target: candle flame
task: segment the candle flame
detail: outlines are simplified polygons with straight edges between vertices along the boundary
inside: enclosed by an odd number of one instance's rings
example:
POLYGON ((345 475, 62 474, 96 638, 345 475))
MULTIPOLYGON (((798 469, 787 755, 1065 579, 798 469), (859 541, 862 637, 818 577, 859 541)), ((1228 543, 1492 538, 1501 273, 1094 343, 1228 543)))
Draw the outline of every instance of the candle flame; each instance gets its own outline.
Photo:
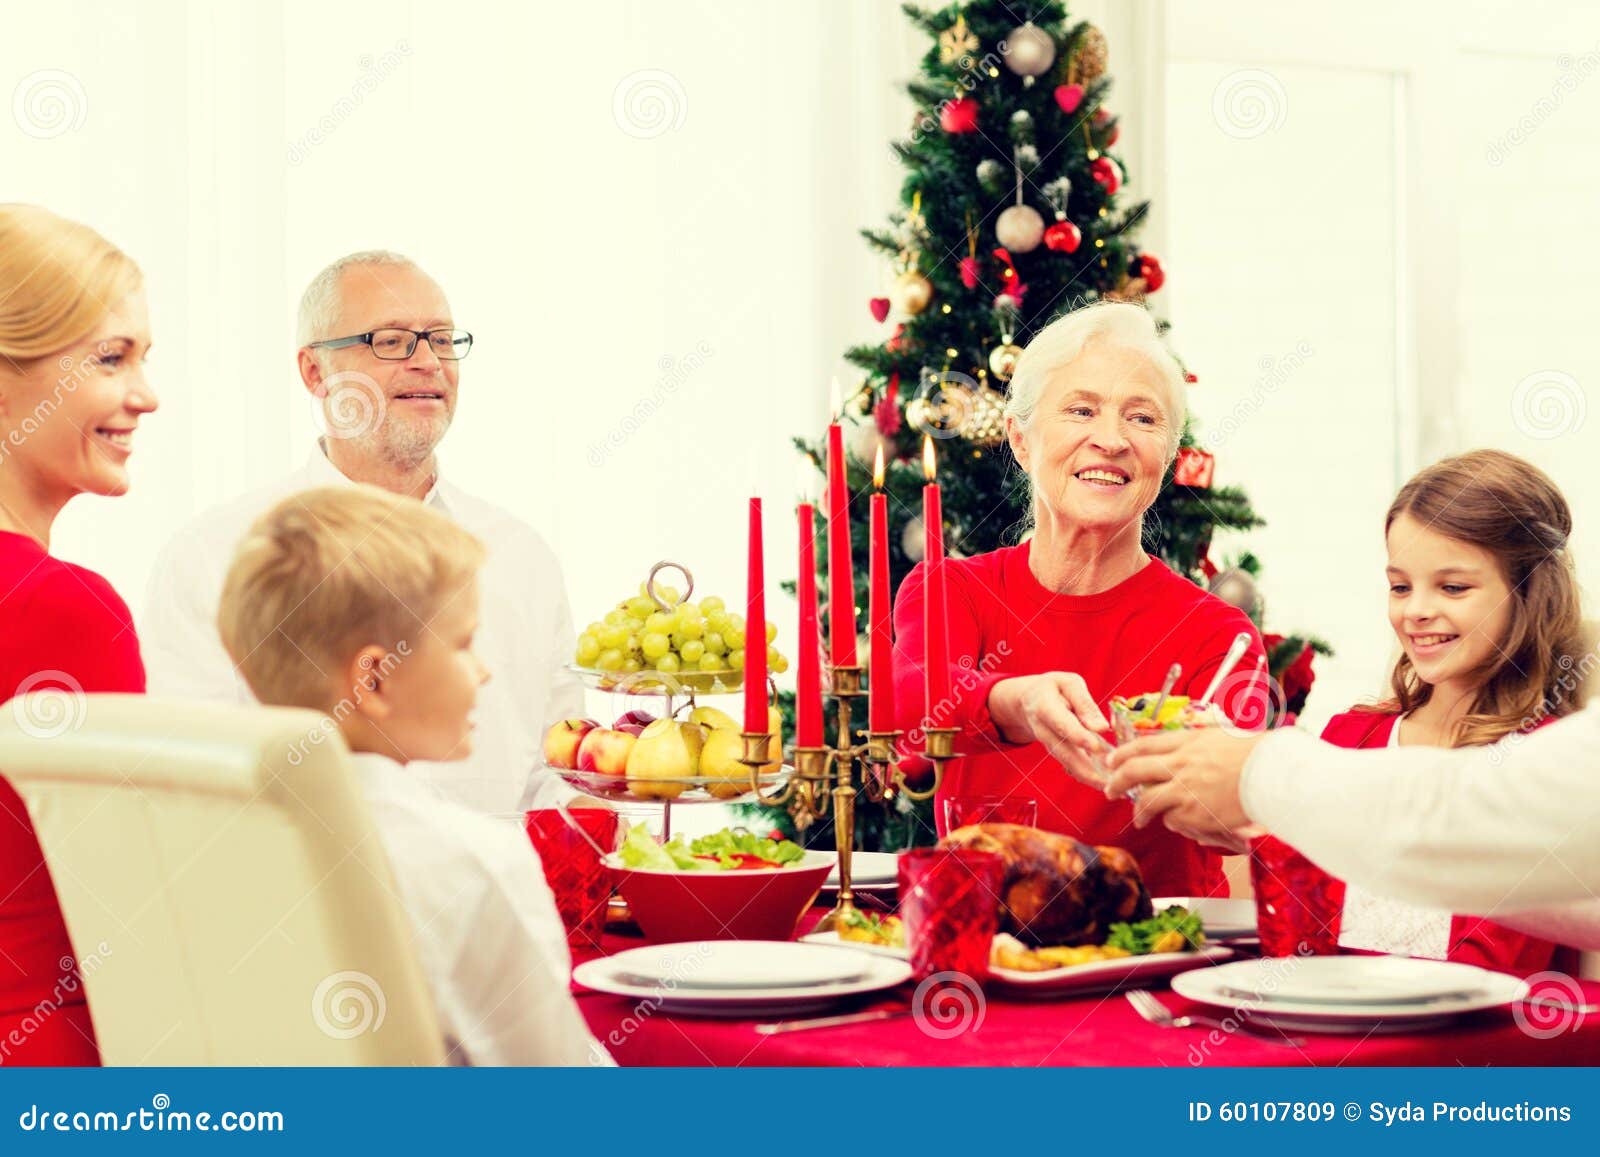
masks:
POLYGON ((883 486, 885 477, 885 461, 883 444, 879 441, 876 451, 873 476, 874 487, 881 490, 883 486))
POLYGON ((937 461, 932 438, 925 433, 923 447, 923 470, 926 481, 932 482, 936 479, 937 461))
POLYGON ((841 388, 836 374, 831 380, 829 412, 831 421, 836 421, 842 411, 841 388))

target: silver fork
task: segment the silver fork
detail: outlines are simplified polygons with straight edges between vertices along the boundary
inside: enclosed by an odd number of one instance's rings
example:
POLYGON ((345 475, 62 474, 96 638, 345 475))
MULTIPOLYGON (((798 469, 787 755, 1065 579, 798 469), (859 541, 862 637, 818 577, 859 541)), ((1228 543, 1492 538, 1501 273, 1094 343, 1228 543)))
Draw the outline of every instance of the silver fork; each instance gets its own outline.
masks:
POLYGON ((1194 1015, 1176 1016, 1155 996, 1147 990, 1134 990, 1126 993, 1126 998, 1138 1014, 1147 1022, 1160 1027, 1171 1028, 1207 1027, 1224 1031, 1238 1031, 1269 1044, 1297 1048, 1304 1043, 1301 1039, 1286 1036, 1273 1030, 1259 1029, 1249 1025, 1237 1022, 1229 1026, 1216 1019, 1194 1015))

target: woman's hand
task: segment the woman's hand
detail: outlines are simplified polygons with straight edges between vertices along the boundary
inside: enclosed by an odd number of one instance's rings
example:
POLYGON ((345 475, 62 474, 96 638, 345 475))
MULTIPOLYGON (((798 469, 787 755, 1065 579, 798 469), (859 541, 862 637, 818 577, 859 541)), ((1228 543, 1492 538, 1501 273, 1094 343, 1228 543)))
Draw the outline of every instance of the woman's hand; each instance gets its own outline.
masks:
POLYGON ((1109 730, 1109 724, 1095 703, 1082 677, 1070 672, 1049 672, 1037 675, 1021 676, 997 682, 990 690, 988 710, 1005 740, 1016 743, 1040 742, 1074 779, 1098 790, 1105 786, 1105 773, 1099 759, 1111 748, 1096 732, 1109 730))
POLYGON ((1121 746, 1109 757, 1113 774, 1105 789, 1109 798, 1133 797, 1135 801, 1134 823, 1140 829, 1160 818, 1168 829, 1201 843, 1217 845, 1233 851, 1247 850, 1244 838, 1250 831, 1251 818, 1245 813, 1240 796, 1241 771, 1263 735, 1233 735, 1221 727, 1196 730, 1161 732, 1121 746))

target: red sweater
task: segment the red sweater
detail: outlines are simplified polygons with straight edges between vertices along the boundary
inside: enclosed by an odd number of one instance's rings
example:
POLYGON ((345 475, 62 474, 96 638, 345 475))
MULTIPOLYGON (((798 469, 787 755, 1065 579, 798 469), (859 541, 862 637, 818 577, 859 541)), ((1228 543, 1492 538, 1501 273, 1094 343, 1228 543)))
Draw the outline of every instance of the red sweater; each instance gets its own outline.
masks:
MULTIPOLYGON (((1451 922, 1446 960, 1527 976, 1550 968, 1558 946, 1553 942, 1511 930, 1478 916, 1454 915, 1451 922)), ((1352 711, 1332 717, 1320 738, 1336 746, 1353 749, 1381 749, 1388 745, 1398 715, 1368 711, 1352 711)), ((1554 720, 1547 717, 1539 726, 1554 720)))
MULTIPOLYGON (((1132 827, 1132 806, 1075 782, 1038 742, 1019 746, 1003 741, 987 708, 990 689, 1005 678, 1055 671, 1078 673, 1104 712, 1112 696, 1158 691, 1172 662, 1183 665, 1176 693, 1198 696, 1205 690, 1236 633, 1248 630, 1253 642, 1237 670, 1252 672, 1264 650, 1248 616, 1173 572, 1153 556, 1140 572, 1109 590, 1085 596, 1061 595, 1045 589, 1031 573, 1028 543, 946 563, 949 652, 953 709, 947 725, 960 727, 956 749, 966 757, 949 763, 935 808, 936 822, 943 832, 942 798, 957 795, 1025 795, 1038 801, 1039 827, 1065 833, 1090 844, 1121 846, 1137 857, 1147 887, 1157 896, 1227 895, 1220 854, 1156 826, 1140 831, 1132 827)), ((902 584, 895 604, 897 725, 907 733, 920 726, 925 710, 924 565, 917 566, 902 584)), ((1240 678, 1219 705, 1237 718, 1238 699, 1258 684, 1240 678)))
MULTIPOLYGON (((62 689, 68 692, 144 692, 145 675, 129 609, 106 581, 91 571, 54 559, 33 538, 0 531, 0 702, 26 690, 62 689)), ((11 784, 0 776, 0 1065, 96 1065, 99 1056, 73 949, 31 819, 11 784)), ((55 714, 38 722, 45 728, 59 727, 71 715, 55 714)))

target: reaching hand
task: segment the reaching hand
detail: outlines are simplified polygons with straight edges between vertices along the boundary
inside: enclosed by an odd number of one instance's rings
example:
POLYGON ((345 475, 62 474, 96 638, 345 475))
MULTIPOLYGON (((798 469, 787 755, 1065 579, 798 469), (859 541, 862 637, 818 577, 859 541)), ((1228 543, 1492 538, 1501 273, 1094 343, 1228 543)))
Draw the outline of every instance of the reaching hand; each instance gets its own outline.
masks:
POLYGON ((1095 703, 1082 676, 1067 672, 1049 672, 1041 674, 1007 679, 995 684, 990 693, 989 710, 1006 739, 1017 743, 1040 742, 1076 780, 1098 790, 1106 786, 1102 759, 1111 746, 1097 734, 1111 726, 1095 703))
POLYGON ((1105 787, 1108 798, 1124 797, 1136 789, 1135 824, 1141 829, 1159 817, 1170 830, 1202 843, 1214 844, 1236 851, 1245 851, 1243 832, 1251 825, 1240 800, 1239 787, 1243 767, 1262 735, 1236 736, 1220 729, 1162 732, 1116 748, 1107 760, 1113 774, 1105 787))

